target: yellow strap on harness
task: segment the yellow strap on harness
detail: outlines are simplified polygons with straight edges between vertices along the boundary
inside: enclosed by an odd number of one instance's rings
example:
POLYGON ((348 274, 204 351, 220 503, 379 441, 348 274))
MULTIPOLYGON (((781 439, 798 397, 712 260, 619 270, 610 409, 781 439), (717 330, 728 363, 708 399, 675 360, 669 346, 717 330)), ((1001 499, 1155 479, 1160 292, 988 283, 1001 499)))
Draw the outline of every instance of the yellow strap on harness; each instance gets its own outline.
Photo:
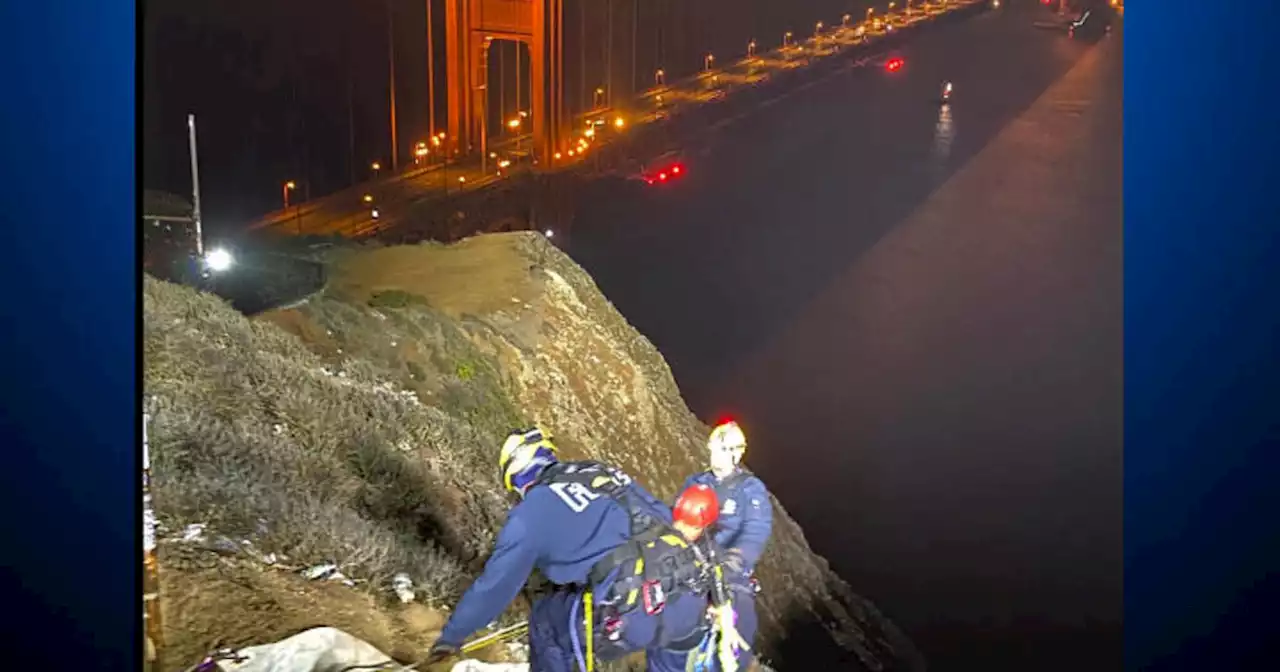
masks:
POLYGON ((592 591, 587 590, 584 595, 585 625, 585 650, 586 672, 593 672, 594 668, 594 655, 593 644, 594 636, 593 613, 593 604, 592 591))

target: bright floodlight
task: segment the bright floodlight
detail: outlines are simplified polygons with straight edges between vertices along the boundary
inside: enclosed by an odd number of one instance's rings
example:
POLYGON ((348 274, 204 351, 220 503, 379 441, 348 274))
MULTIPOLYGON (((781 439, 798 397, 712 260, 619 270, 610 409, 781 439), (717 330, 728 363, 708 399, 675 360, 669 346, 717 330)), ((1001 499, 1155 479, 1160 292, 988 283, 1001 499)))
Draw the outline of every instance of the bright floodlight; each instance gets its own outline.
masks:
POLYGON ((548 238, 550 238, 554 237, 554 233, 551 229, 547 229, 544 233, 544 235, 548 238))
POLYGON ((218 272, 222 272, 230 268, 233 264, 233 257, 227 250, 220 248, 216 248, 207 253, 205 260, 207 266, 211 271, 218 272))

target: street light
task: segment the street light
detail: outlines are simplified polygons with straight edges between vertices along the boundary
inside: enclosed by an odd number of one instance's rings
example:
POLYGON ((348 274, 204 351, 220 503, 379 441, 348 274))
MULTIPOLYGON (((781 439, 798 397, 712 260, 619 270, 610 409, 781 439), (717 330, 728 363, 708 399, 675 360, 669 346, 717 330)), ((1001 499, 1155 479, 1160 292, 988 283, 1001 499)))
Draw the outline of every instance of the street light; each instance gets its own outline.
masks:
POLYGON ((665 84, 665 71, 662 69, 657 69, 655 72, 655 86, 661 86, 665 84))
POLYGON ((754 58, 755 51, 757 44, 754 39, 748 43, 747 48, 747 58, 754 58))
POLYGON ((704 58, 704 69, 710 72, 713 62, 714 64, 714 56, 709 52, 704 58))
POLYGON ((787 48, 793 35, 793 33, 789 31, 785 32, 783 37, 782 46, 784 49, 787 48))
POLYGON ((378 177, 381 166, 380 162, 375 161, 370 166, 373 173, 374 180, 378 177))
POLYGON ((207 253, 203 260, 206 268, 210 271, 216 273, 221 273, 231 268, 234 264, 234 259, 230 252, 222 248, 215 248, 207 253))
POLYGON ((849 22, 851 18, 851 15, 846 13, 842 17, 842 27, 848 27, 849 22))
POLYGON ((291 180, 285 182, 282 187, 283 203, 283 208, 286 209, 289 207, 289 193, 296 188, 296 183, 291 180))
POLYGON ((601 108, 603 101, 603 97, 605 93, 605 89, 602 87, 597 87, 594 92, 593 104, 593 108, 601 108))
POLYGON ((613 123, 616 129, 621 129, 625 126, 625 122, 623 117, 619 116, 614 119, 613 123))

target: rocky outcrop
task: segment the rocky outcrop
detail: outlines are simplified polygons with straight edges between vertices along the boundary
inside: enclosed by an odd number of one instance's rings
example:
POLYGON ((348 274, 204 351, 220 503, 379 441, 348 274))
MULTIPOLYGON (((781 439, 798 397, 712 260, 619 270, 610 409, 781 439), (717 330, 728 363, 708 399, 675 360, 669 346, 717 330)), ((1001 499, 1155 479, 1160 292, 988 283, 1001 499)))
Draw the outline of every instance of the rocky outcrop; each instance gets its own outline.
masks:
MULTIPOLYGON (((455 243, 337 250, 330 259, 329 288, 306 304, 248 320, 208 297, 149 280, 145 292, 147 391, 157 402, 155 438, 157 505, 171 528, 193 521, 257 531, 259 547, 307 562, 333 561, 377 584, 391 571, 415 573, 428 601, 448 605, 478 569, 507 508, 494 474, 493 449, 509 426, 535 421, 551 430, 569 458, 590 457, 618 465, 663 498, 671 499, 686 476, 701 468, 706 427, 689 411, 661 354, 614 309, 586 273, 539 234, 513 233, 481 236, 455 243), (375 562, 368 551, 282 528, 304 524, 308 516, 324 519, 331 530, 386 546, 375 562), (220 489, 264 501, 246 508, 220 489), (255 469, 257 485, 229 481, 255 469), (281 498, 308 498, 306 507, 281 498), (203 479, 195 494, 186 481, 203 479), (252 495, 256 488, 285 494, 252 495), (413 563, 423 553, 434 559, 413 563)), ((774 533, 759 571, 765 590, 759 601, 763 628, 757 647, 768 659, 843 662, 843 669, 920 669, 919 655, 871 605, 854 594, 808 546, 802 532, 776 500, 774 533)))

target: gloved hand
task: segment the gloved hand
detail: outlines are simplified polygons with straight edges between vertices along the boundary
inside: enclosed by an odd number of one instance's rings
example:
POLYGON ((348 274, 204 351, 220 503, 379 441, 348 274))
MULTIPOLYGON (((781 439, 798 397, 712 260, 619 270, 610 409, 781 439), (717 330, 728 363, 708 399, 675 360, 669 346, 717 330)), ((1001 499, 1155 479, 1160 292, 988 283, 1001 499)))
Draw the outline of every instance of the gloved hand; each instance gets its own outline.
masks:
POLYGON ((720 669, 724 672, 735 672, 739 669, 737 659, 742 652, 750 650, 750 646, 736 629, 736 613, 730 604, 710 608, 713 615, 714 628, 718 631, 719 637, 716 656, 720 664, 720 669))
POLYGON ((423 666, 430 666, 444 661, 459 654, 460 650, 459 646, 444 642, 438 641, 433 644, 430 650, 427 657, 423 662, 423 666))

